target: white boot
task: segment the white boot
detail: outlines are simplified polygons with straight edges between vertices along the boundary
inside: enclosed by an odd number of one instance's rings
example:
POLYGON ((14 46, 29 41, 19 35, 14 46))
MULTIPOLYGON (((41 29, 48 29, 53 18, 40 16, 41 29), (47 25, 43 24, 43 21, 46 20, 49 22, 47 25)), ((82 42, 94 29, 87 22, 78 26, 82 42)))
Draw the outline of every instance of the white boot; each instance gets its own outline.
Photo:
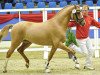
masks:
POLYGON ((75 66, 76 69, 80 69, 80 67, 79 63, 76 63, 75 66))

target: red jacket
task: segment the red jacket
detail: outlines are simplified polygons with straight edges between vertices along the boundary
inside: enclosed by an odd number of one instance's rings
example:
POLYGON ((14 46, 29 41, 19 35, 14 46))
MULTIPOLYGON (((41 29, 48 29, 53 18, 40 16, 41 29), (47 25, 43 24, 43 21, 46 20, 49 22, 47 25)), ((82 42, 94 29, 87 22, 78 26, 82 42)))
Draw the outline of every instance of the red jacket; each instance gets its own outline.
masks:
POLYGON ((93 18, 89 16, 84 16, 84 18, 86 22, 87 23, 83 26, 80 26, 79 24, 74 21, 69 22, 68 26, 71 27, 76 26, 76 38, 79 39, 83 39, 88 37, 89 35, 89 30, 90 26, 95 26, 99 28, 100 28, 100 23, 98 22, 93 18))

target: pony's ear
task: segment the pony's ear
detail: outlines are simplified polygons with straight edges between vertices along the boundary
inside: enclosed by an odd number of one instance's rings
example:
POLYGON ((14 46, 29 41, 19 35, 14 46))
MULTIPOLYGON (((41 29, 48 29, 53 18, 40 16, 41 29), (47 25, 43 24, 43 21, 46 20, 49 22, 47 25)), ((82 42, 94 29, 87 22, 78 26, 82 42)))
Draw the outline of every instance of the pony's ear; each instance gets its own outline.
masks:
POLYGON ((76 12, 80 12, 80 10, 81 10, 79 5, 77 5, 76 8, 76 12))
POLYGON ((80 9, 80 5, 75 5, 76 8, 74 9, 80 9))

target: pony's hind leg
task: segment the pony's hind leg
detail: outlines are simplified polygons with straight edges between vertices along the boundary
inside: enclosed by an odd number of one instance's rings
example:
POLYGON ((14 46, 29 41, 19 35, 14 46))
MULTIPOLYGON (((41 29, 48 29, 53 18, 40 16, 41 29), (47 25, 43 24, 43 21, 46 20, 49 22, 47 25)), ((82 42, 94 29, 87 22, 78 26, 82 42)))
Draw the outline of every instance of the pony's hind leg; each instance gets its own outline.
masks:
POLYGON ((4 68, 3 72, 6 73, 7 71, 7 67, 8 61, 11 56, 16 48, 20 45, 21 41, 15 40, 14 39, 11 43, 11 45, 6 55, 6 60, 5 61, 4 68))
POLYGON ((17 50, 25 60, 27 69, 29 66, 29 60, 24 53, 24 50, 32 44, 32 43, 26 40, 24 40, 22 44, 17 50))

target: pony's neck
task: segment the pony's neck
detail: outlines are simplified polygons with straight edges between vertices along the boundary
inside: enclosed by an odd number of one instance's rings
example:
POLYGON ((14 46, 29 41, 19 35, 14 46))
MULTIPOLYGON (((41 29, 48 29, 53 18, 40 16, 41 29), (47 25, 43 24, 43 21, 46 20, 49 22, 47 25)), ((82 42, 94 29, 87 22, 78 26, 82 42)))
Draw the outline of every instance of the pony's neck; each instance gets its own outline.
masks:
POLYGON ((73 9, 75 9, 75 6, 73 5, 70 6, 68 6, 64 8, 55 15, 54 19, 56 19, 60 26, 61 25, 64 29, 65 27, 65 31, 67 28, 66 28, 69 21, 70 21, 70 17, 73 9))

